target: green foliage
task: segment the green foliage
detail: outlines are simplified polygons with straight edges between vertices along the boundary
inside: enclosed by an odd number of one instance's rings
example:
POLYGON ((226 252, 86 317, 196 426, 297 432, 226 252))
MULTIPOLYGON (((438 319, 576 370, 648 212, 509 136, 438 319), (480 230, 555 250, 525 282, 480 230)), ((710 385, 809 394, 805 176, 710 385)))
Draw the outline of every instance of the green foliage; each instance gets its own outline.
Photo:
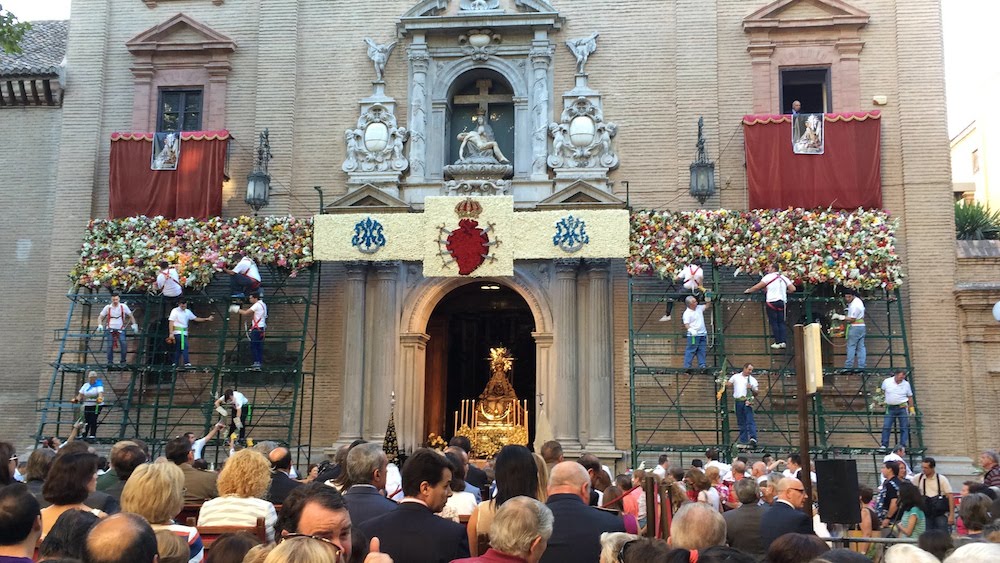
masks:
POLYGON ((968 203, 956 202, 955 210, 956 238, 960 240, 993 240, 1000 239, 1000 211, 991 211, 989 207, 978 202, 968 203))
POLYGON ((19 44, 25 32, 31 28, 30 22, 18 22, 16 16, 9 11, 3 9, 2 5, 0 5, 0 50, 7 53, 16 54, 21 52, 19 44))

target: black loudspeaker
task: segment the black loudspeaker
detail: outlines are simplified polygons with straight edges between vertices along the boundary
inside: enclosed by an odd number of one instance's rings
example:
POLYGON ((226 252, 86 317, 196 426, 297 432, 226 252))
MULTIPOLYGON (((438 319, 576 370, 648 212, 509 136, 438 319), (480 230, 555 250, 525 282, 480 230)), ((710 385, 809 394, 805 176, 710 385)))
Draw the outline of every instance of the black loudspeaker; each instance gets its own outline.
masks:
POLYGON ((819 513, 821 521, 825 523, 850 524, 860 523, 860 508, 857 465, 855 460, 815 460, 814 464, 818 482, 817 486, 819 499, 819 513))

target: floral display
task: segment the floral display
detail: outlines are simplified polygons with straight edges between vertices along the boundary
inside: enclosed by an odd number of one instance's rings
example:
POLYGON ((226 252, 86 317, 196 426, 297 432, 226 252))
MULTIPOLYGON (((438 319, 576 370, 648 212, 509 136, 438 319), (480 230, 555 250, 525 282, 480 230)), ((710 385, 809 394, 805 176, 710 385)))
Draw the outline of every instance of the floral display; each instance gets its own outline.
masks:
POLYGON ((207 287, 215 273, 235 264, 239 256, 246 253, 260 265, 272 265, 291 271, 291 275, 313 263, 312 245, 313 233, 312 220, 281 216, 255 217, 243 216, 230 219, 214 218, 204 221, 193 219, 168 220, 162 217, 139 216, 119 219, 92 220, 82 246, 79 263, 70 271, 70 279, 79 286, 103 287, 124 292, 150 291, 155 287, 159 261, 165 260, 177 268, 182 285, 196 289, 207 287))
POLYGON ((690 259, 703 259, 719 266, 736 268, 738 273, 756 275, 766 272, 769 264, 778 264, 781 270, 795 281, 813 284, 835 284, 850 288, 893 290, 899 286, 903 277, 899 258, 895 251, 895 236, 897 221, 881 210, 834 211, 797 209, 782 210, 702 210, 691 212, 635 211, 631 217, 631 249, 627 267, 630 275, 657 275, 663 278, 673 278, 690 259))
POLYGON ((879 386, 871 395, 871 400, 869 404, 869 410, 874 412, 886 409, 885 391, 879 386))

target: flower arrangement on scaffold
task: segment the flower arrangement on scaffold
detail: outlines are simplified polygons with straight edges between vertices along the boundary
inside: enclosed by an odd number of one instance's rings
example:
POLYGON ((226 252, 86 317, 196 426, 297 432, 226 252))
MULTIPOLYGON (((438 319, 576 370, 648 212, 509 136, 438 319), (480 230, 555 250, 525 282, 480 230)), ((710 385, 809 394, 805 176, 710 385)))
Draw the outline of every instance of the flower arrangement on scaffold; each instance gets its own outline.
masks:
POLYGON ((468 437, 472 445, 473 453, 480 458, 491 458, 504 446, 509 444, 528 445, 527 401, 519 400, 509 379, 514 360, 507 348, 490 348, 489 357, 491 376, 484 391, 475 399, 462 401, 461 409, 455 413, 455 435, 468 437))

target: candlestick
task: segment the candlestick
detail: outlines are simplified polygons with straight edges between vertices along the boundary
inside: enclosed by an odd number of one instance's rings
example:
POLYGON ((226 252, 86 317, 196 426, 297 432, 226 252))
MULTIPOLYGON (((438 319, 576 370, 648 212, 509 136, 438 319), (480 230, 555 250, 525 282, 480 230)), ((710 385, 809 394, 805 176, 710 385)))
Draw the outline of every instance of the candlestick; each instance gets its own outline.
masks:
POLYGON ((458 412, 456 409, 454 419, 454 431, 453 436, 456 435, 459 427, 458 422, 458 412))

